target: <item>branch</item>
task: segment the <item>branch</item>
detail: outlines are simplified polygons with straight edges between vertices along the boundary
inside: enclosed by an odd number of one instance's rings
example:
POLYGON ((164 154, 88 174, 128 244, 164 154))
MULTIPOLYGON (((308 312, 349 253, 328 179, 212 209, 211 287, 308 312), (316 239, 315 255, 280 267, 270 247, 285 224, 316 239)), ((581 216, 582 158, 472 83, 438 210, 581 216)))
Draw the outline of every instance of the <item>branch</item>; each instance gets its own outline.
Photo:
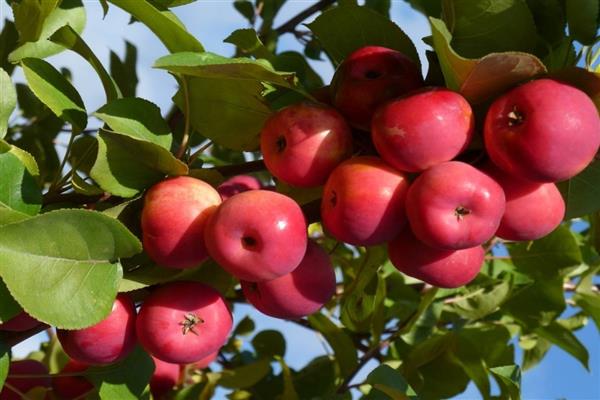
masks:
POLYGON ((218 172, 222 174, 223 176, 228 177, 236 175, 241 174, 252 172, 262 171, 266 169, 263 159, 239 164, 219 166, 211 168, 210 169, 218 172))
POLYGON ((312 15, 318 12, 323 10, 336 2, 336 0, 321 0, 302 11, 280 26, 274 30, 279 35, 286 33, 293 32, 296 26, 303 21, 312 15))
POLYGON ((18 332, 11 332, 5 331, 0 334, 0 339, 4 345, 8 347, 12 347, 45 330, 48 329, 48 325, 41 323, 30 330, 18 332))

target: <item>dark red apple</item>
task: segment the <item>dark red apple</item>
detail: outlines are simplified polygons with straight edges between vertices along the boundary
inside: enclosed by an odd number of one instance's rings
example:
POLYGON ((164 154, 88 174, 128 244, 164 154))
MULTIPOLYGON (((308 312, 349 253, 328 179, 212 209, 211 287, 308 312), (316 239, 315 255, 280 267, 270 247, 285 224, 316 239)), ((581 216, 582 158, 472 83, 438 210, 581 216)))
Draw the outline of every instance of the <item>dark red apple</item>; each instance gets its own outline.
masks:
POLYGON ((277 318, 290 319, 297 319, 311 314, 319 310, 323 305, 329 301, 335 292, 336 286, 335 273, 329 255, 316 243, 309 241, 306 253, 302 261, 296 269, 289 273, 273 280, 254 283, 241 281, 242 291, 250 303, 263 313, 277 318))
MULTIPOLYGON (((94 385, 83 376, 59 376, 52 379, 52 388, 59 399, 70 400, 83 398, 85 394, 94 390, 94 385)), ((80 363, 74 360, 69 360, 65 366, 61 371, 61 373, 73 373, 80 372, 82 373, 89 368, 89 365, 80 363)))
POLYGON ((350 54, 340 65, 336 71, 332 81, 333 103, 342 113, 353 126, 365 130, 369 129, 374 112, 378 106, 405 93, 423 86, 423 79, 418 65, 399 51, 379 46, 368 46, 359 49, 350 54))
POLYGON ((476 277, 483 263, 485 250, 480 246, 458 250, 447 250, 430 247, 416 238, 410 229, 405 229, 400 235, 388 244, 388 251, 391 262, 398 270, 410 276, 421 280, 434 286, 445 288, 456 288, 467 284, 476 277))
POLYGON ((28 314, 24 311, 23 311, 17 315, 9 320, 5 322, 0 324, 0 330, 9 331, 27 331, 37 326, 42 323, 35 319, 28 314))
POLYGON ((6 381, 8 385, 4 385, 0 393, 0 400, 18 400, 23 399, 21 395, 6 386, 10 385, 22 394, 25 394, 36 387, 51 388, 51 383, 48 370, 45 365, 38 361, 26 359, 28 360, 12 361, 10 364, 8 374, 6 381), (17 375, 42 375, 38 378, 18 378, 17 375))
POLYGON ((324 184, 331 171, 341 162, 352 154, 352 138, 350 129, 342 116, 333 108, 318 104, 298 103, 287 107, 277 112, 267 120, 261 132, 261 149, 266 167, 277 178, 293 186, 306 187, 312 187, 324 184))
POLYGON ((392 239, 400 232, 406 222, 405 211, 405 200, 409 184, 405 175, 389 166, 378 158, 362 156, 353 158, 344 162, 333 171, 324 188, 321 209, 322 222, 329 233, 337 239, 350 244, 364 246, 380 244, 392 239))
POLYGON ((486 116, 484 133, 487 152, 494 163, 503 170, 522 179, 544 182, 554 182, 568 179, 582 171, 593 159, 600 146, 600 120, 597 109, 591 99, 582 91, 559 81, 548 79, 539 79, 522 85, 499 97, 490 107, 486 116))
POLYGON ((425 171, 414 181, 409 189, 406 202, 407 216, 415 236, 432 247, 446 249, 462 249, 479 246, 494 236, 505 209, 505 197, 501 186, 487 175, 468 164, 454 161, 439 164, 425 171))
POLYGON ((144 203, 141 220, 144 249, 155 262, 162 266, 181 269, 196 267, 208 257, 203 238, 204 229, 207 218, 221 202, 220 194, 206 182, 188 176, 181 176, 164 180, 155 185, 146 193, 144 203))
POLYGON ((178 383, 180 376, 180 365, 172 363, 165 362, 155 357, 152 357, 155 365, 155 369, 150 381, 150 389, 154 399, 164 399, 166 394, 178 383))
POLYGON ((474 129, 474 118, 472 110, 468 102, 458 93, 442 88, 433 88, 425 90, 418 91, 387 103, 378 109, 372 121, 372 138, 377 151, 386 162, 400 171, 419 172, 438 164, 452 159, 465 149, 471 139, 474 129))
POLYGON ((220 195, 223 201, 224 201, 236 194, 250 190, 257 190, 262 188, 262 184, 256 177, 249 175, 238 175, 228 179, 218 186, 216 190, 220 195))

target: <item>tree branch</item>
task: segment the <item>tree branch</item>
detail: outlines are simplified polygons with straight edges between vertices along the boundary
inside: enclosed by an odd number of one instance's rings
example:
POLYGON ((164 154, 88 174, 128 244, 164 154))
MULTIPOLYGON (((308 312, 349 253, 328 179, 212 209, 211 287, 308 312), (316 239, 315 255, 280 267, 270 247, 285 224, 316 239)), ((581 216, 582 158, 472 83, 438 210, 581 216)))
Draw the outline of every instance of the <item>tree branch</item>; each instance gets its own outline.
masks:
POLYGON ((48 329, 48 325, 41 323, 30 330, 18 332, 11 332, 5 331, 0 334, 0 339, 4 345, 8 347, 12 347, 41 332, 48 329))
POLYGON ((265 165, 263 160, 257 160, 244 163, 231 165, 226 165, 209 168, 222 174, 223 176, 228 177, 236 175, 241 174, 252 172, 262 171, 266 169, 265 165))
POLYGON ((303 21, 312 15, 318 12, 323 10, 336 2, 336 0, 321 0, 302 11, 280 26, 275 29, 276 33, 280 35, 286 33, 293 32, 296 26, 303 21))

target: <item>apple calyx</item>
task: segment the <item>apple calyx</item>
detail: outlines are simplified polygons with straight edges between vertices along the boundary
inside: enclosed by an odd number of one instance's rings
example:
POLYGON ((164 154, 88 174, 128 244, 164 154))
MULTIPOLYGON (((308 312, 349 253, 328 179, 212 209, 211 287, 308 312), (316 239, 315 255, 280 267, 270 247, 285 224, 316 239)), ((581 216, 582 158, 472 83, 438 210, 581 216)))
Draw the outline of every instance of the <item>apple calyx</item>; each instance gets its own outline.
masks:
POLYGON ((523 122, 524 118, 523 114, 519 112, 515 106, 512 111, 508 114, 508 125, 511 126, 515 126, 519 125, 523 122))
POLYGON ((455 210, 455 216, 456 216, 458 221, 462 220, 465 216, 470 214, 471 212, 471 210, 463 206, 458 206, 455 210))
POLYGON ((191 332, 195 334, 195 335, 199 335, 197 331, 194 329, 196 325, 204 323, 204 320, 196 315, 192 313, 188 313, 184 315, 184 320, 179 323, 182 327, 182 334, 185 335, 189 332, 191 332))
POLYGON ((285 150, 287 146, 287 142, 285 136, 281 135, 276 141, 277 153, 281 153, 285 150))

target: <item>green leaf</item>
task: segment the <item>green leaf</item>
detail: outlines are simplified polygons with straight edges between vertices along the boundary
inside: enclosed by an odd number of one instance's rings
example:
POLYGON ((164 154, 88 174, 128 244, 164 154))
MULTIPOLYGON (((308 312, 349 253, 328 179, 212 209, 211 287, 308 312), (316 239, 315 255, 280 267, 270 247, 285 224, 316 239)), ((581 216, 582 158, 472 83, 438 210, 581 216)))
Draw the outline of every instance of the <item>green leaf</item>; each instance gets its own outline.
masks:
POLYGON ((107 123, 111 130, 124 134, 132 138, 156 144, 169 151, 172 143, 172 136, 168 125, 161 115, 161 112, 158 106, 151 102, 140 98, 124 98, 109 102, 94 113, 96 117, 107 123))
POLYGON ((243 16, 247 19, 249 23, 253 25, 256 18, 256 14, 253 3, 247 0, 235 0, 233 4, 234 8, 243 16))
POLYGON ((58 6, 59 0, 47 0, 43 1, 35 0, 22 0, 19 2, 13 2, 12 5, 13 14, 17 30, 19 31, 19 39, 21 43, 32 42, 38 40, 42 32, 43 25, 45 20, 54 9, 58 6))
POLYGON ((3 23, 3 28, 0 34, 0 68, 4 69, 10 76, 16 66, 9 61, 9 53, 13 51, 17 47, 18 43, 18 33, 15 26, 14 22, 6 18, 3 23))
POLYGON ((22 59, 30 57, 43 58, 59 53, 64 50, 64 47, 52 42, 48 39, 54 32, 63 26, 68 25, 73 28, 76 32, 81 33, 85 27, 86 19, 85 9, 81 0, 62 0, 59 6, 52 11, 44 21, 42 30, 37 41, 25 43, 9 54, 9 60, 12 62, 17 62, 22 59))
POLYGON ((563 291, 563 277, 556 277, 551 279, 545 278, 539 279, 533 284, 525 287, 519 290, 515 290, 511 297, 502 305, 502 310, 505 310, 528 328, 533 329, 540 325, 546 325, 559 316, 564 310, 566 306, 563 291))
POLYGON ((0 139, 0 153, 8 153, 12 154, 18 158, 25 167, 30 174, 37 179, 40 173, 38 166, 35 160, 32 155, 18 147, 10 144, 5 141, 0 139))
POLYGON ((113 305, 122 271, 116 259, 123 257, 129 257, 141 251, 141 243, 119 222, 98 212, 79 210, 57 210, 19 222, 3 226, 0 231, 0 273, 13 296, 31 316, 56 327, 67 329, 78 329, 95 324, 107 316, 113 305), (48 304, 60 304, 60 307, 48 307, 48 304))
POLYGON ((549 325, 537 328, 535 331, 538 335, 561 348, 577 359, 585 368, 589 370, 588 364, 589 360, 589 355, 587 350, 585 347, 570 330, 562 326, 555 321, 549 324, 549 325))
POLYGON ((596 160, 589 165, 586 169, 574 177, 567 181, 561 182, 557 185, 565 201, 566 207, 566 212, 565 219, 571 219, 593 213, 600 210, 600 205, 598 201, 600 197, 600 160, 596 160))
POLYGON ((302 54, 292 51, 287 51, 278 54, 271 60, 273 67, 280 71, 288 71, 293 72, 297 75, 299 80, 306 89, 310 91, 317 89, 323 86, 323 82, 319 74, 315 72, 302 54))
POLYGON ((78 54, 83 58, 94 68, 100 79, 102 84, 108 101, 121 97, 121 94, 118 86, 105 69, 100 61, 85 42, 73 28, 67 25, 59 29, 49 37, 49 40, 70 49, 78 54))
POLYGON ((573 297, 573 299, 579 307, 581 307, 583 311, 591 317, 596 325, 597 329, 600 330, 600 295, 593 293, 576 293, 573 297))
POLYGON ((167 150, 163 147, 153 143, 131 137, 120 133, 101 130, 98 135, 98 155, 90 174, 103 190, 115 195, 127 198, 132 197, 168 175, 176 176, 181 175, 186 175, 188 171, 187 165, 178 160, 167 150))
POLYGON ((284 384, 284 388, 283 392, 279 398, 281 400, 299 400, 299 397, 294 385, 291 372, 288 366, 282 357, 276 356, 277 362, 278 360, 281 366, 284 384))
POLYGON ((203 52, 204 48, 199 41, 179 24, 146 1, 147 0, 138 0, 134 1, 126 0, 109 0, 109 2, 121 8, 143 23, 158 37, 168 50, 172 53, 187 51, 199 52, 203 52))
POLYGON ((22 310, 21 306, 14 300, 4 282, 0 278, 0 323, 6 322, 19 314, 22 310))
POLYGON ((225 43, 229 43, 235 45, 241 52, 260 58, 271 60, 274 56, 264 45, 259 37, 257 32, 254 29, 249 28, 245 29, 240 29, 236 30, 225 39, 224 40, 225 43))
POLYGON ((95 137, 86 135, 80 136, 73 142, 69 156, 69 162, 74 168, 87 174, 89 173, 97 157, 98 149, 98 142, 95 137))
POLYGON ((30 217, 31 216, 11 209, 0 206, 0 227, 8 224, 21 221, 30 217))
POLYGON ((20 61, 30 88, 38 98, 52 110, 54 114, 66 121, 72 123, 74 132, 81 132, 87 126, 87 114, 82 99, 77 91, 65 77, 50 64, 40 59, 32 58, 27 58, 20 61))
POLYGON ((506 300, 510 293, 511 285, 509 281, 504 280, 499 283, 492 285, 487 288, 481 288, 460 298, 461 299, 452 303, 453 310, 462 316, 471 320, 475 320, 480 319, 496 311, 501 304, 506 300))
POLYGON ((479 104, 500 94, 518 83, 547 72, 545 67, 539 59, 530 54, 514 52, 496 53, 488 54, 480 59, 470 59, 459 56, 450 45, 452 37, 443 21, 435 18, 429 18, 433 35, 433 46, 439 59, 441 68, 447 85, 450 89, 458 91, 472 103, 479 104))
POLYGON ((277 356, 282 357, 285 355, 286 347, 286 343, 284 337, 279 331, 273 330, 265 330, 256 334, 252 340, 252 344, 256 352, 258 357, 272 357, 277 356))
POLYGON ((524 351, 523 355, 523 359, 522 368, 524 372, 534 367, 541 362, 544 357, 552 346, 550 342, 542 338, 538 337, 536 341, 535 345, 532 349, 528 349, 524 351))
POLYGON ((238 322, 231 335, 231 337, 236 337, 234 336, 243 335, 241 336, 247 335, 253 332, 255 328, 255 324, 253 320, 248 316, 245 316, 242 320, 238 322))
POLYGON ((42 195, 41 190, 33 176, 16 154, 6 149, 11 145, 6 146, 0 141, 0 168, 3 176, 0 182, 0 208, 5 208, 28 215, 35 215, 40 211, 42 202, 42 195))
POLYGON ((136 69, 137 55, 137 49, 131 42, 125 41, 126 47, 124 59, 121 61, 117 55, 117 54, 112 51, 110 53, 110 73, 114 80, 118 85, 124 97, 135 97, 138 80, 136 69))
POLYGON ((520 400, 521 371, 518 365, 510 365, 506 366, 501 366, 488 369, 496 378, 500 386, 508 392, 510 396, 510 400, 520 400))
MULTIPOLYGON (((194 110, 190 116, 191 125, 203 136, 229 149, 251 151, 258 149, 260 132, 264 123, 272 112, 262 97, 263 85, 257 81, 245 81, 226 79, 189 78, 188 82, 189 90, 189 104, 190 110, 194 110)), ((183 93, 181 89, 173 99, 181 110, 185 110, 183 93)))
POLYGON ((327 356, 319 356, 311 361, 303 368, 294 375, 294 385, 301 399, 310 399, 323 398, 328 393, 334 393, 336 388, 335 384, 336 374, 336 369, 333 361, 327 356))
POLYGON ((565 28, 566 21, 563 9, 560 0, 526 0, 527 4, 532 15, 539 35, 543 38, 545 42, 552 45, 562 41, 566 35, 565 34, 565 28))
POLYGON ((91 183, 87 182, 85 178, 81 177, 77 171, 74 171, 71 175, 71 183, 74 191, 78 193, 83 194, 87 196, 92 196, 101 195, 105 192, 100 188, 91 183))
POLYGON ((342 377, 348 376, 358 365, 358 359, 355 347, 351 339, 342 329, 337 326, 327 317, 320 313, 315 313, 308 317, 309 322, 312 327, 320 332, 325 338, 331 347, 334 353, 337 364, 338 363, 342 377))
POLYGON ((15 88, 7 72, 0 68, 0 92, 2 95, 0 98, 0 140, 6 135, 9 119, 16 105, 16 93, 15 88))
POLYGON ((414 45, 406 34, 393 22, 384 16, 366 7, 347 6, 333 8, 324 12, 307 26, 316 35, 324 49, 335 63, 340 63, 353 51, 367 45, 378 45, 394 49, 403 53, 420 66, 419 58, 414 45))
POLYGON ((232 369, 222 370, 218 385, 232 389, 241 389, 248 388, 253 386, 267 375, 271 371, 270 358, 262 358, 253 363, 232 369))
POLYGON ((566 12, 570 36, 574 39, 585 45, 589 45, 593 44, 596 38, 598 27, 598 19, 600 8, 600 3, 596 0, 570 0, 565 2, 566 12))
POLYGON ((401 400, 408 399, 408 396, 414 396, 415 392, 399 372, 388 365, 384 364, 381 364, 367 375, 366 383, 370 384, 373 388, 382 392, 394 400, 401 400))
POLYGON ((146 388, 154 370, 154 363, 152 359, 140 346, 136 346, 130 355, 122 361, 105 367, 90 367, 85 372, 86 378, 94 384, 101 399, 137 400, 142 398, 142 394, 146 388))
POLYGON ((3 343, 0 343, 0 387, 3 387, 9 370, 10 362, 10 348, 3 343))

